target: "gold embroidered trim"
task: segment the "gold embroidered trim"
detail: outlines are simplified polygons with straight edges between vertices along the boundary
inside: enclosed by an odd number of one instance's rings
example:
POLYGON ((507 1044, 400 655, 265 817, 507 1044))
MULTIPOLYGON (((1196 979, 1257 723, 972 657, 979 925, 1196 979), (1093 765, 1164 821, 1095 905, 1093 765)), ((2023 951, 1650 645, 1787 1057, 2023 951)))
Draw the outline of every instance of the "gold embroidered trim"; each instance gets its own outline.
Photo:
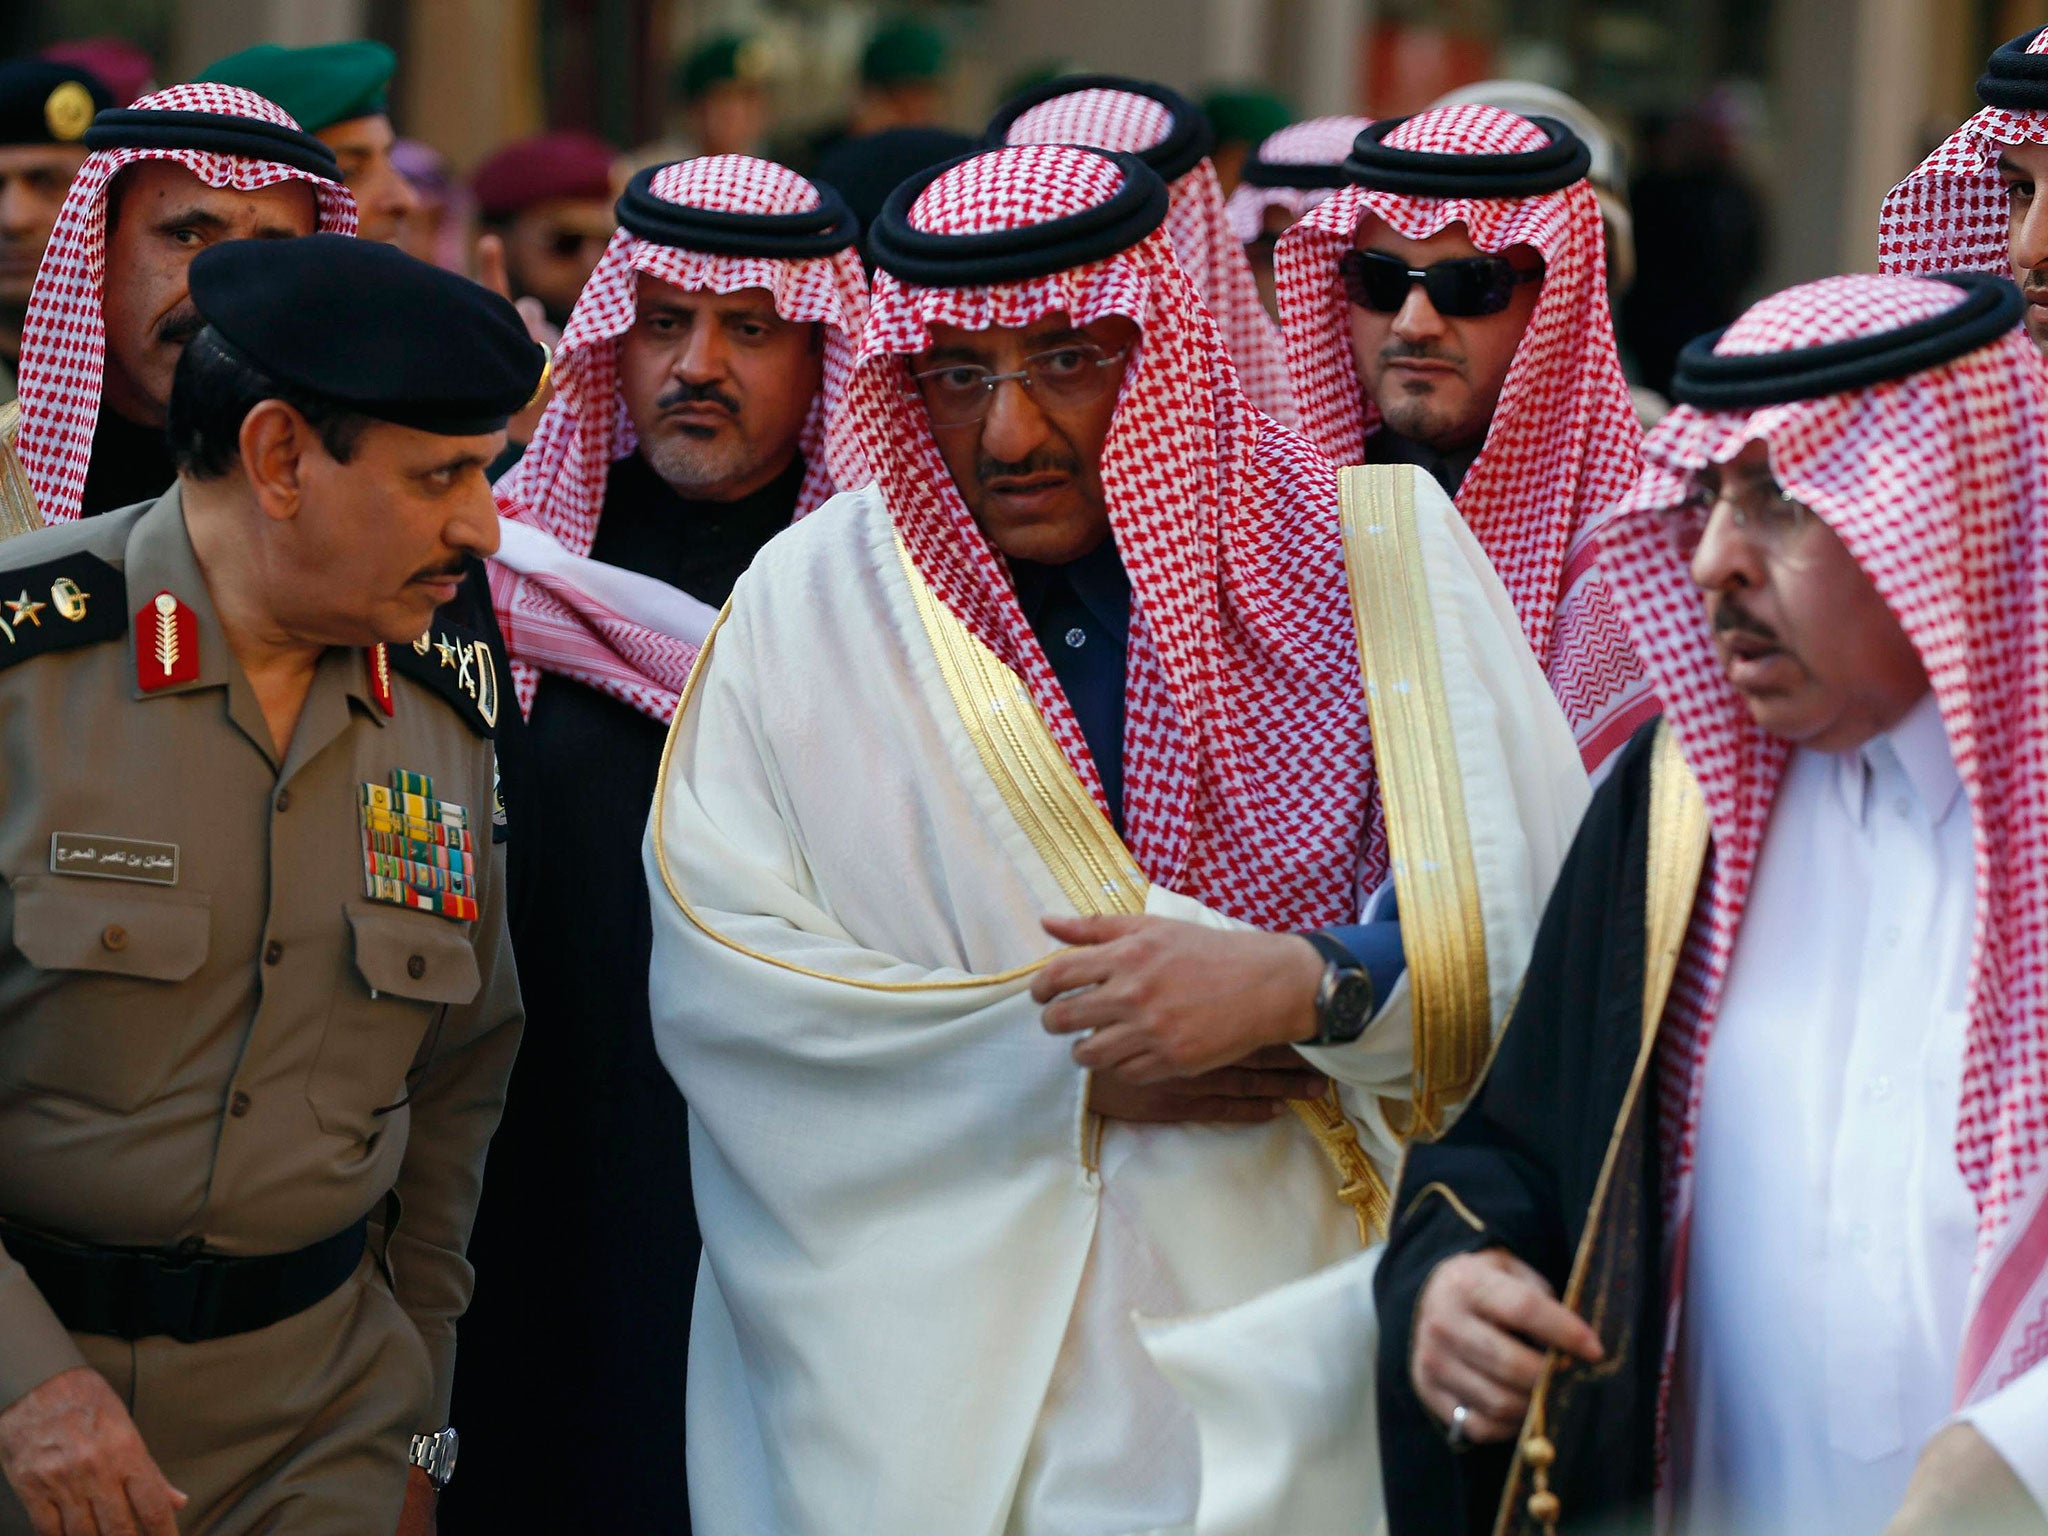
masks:
MULTIPOLYGON (((1562 1301, 1565 1306, 1578 1313, 1613 1175, 1654 1055, 1660 1026, 1692 916, 1710 838, 1710 828, 1700 789, 1666 722, 1660 721, 1652 744, 1645 922, 1644 982, 1638 1054, 1600 1170, 1562 1301)), ((1505 1486, 1495 1536, 1509 1532, 1524 1465, 1530 1468, 1532 1491, 1524 1507, 1553 1536, 1560 1509, 1547 1481, 1556 1451, 1547 1434, 1547 1398, 1561 1357, 1553 1350, 1546 1353, 1505 1486)))
POLYGON ((0 541, 44 526, 35 501, 31 484, 18 457, 16 442, 20 420, 19 400, 0 405, 0 541))
POLYGON ((1445 1110, 1468 1095, 1486 1064, 1493 1040, 1484 921, 1415 505, 1413 466, 1348 467, 1339 474, 1345 550, 1376 765, 1402 913, 1402 931, 1413 996, 1414 1115, 1410 1134, 1431 1135, 1441 1128, 1445 1110))
POLYGON ((1083 915, 1136 914, 1144 910, 1149 883, 1112 826, 1073 771, 1020 680, 932 593, 899 539, 897 551, 921 621, 949 693, 983 765, 1021 827, 1077 911, 1083 915))
POLYGON ((680 725, 687 714, 710 659, 716 638, 730 613, 729 601, 705 640, 688 677, 666 739, 658 773, 650 829, 657 867, 666 890, 688 922, 711 940, 750 959, 793 974, 868 991, 894 993, 965 991, 1009 984, 1037 972, 1044 960, 994 974, 922 982, 885 982, 841 976, 792 963, 740 943, 716 930, 701 917, 678 885, 667 859, 664 830, 665 802, 671 764, 680 725))
POLYGON ((1439 1181, 1434 1181, 1418 1191, 1402 1215, 1404 1220, 1411 1216, 1432 1195, 1442 1198, 1467 1225, 1477 1232, 1484 1232, 1484 1224, 1449 1186, 1439 1181))

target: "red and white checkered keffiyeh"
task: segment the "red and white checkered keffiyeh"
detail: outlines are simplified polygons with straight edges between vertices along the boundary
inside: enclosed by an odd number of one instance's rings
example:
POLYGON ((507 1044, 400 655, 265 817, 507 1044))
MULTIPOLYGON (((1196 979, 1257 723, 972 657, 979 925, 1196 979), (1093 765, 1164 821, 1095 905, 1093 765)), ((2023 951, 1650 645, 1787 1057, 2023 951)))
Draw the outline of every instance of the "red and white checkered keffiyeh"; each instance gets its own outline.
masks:
MULTIPOLYGON (((1114 257, 1031 281, 953 289, 910 288, 880 272, 848 404, 905 545, 934 593, 1023 681, 1068 761, 1102 806, 1103 788, 1079 725, 1019 604, 1005 559, 975 524, 941 457, 905 358, 929 347, 928 324, 1018 328, 1060 312, 1078 326, 1112 314, 1131 318, 1141 331, 1104 448, 1101 470, 1110 521, 1133 590, 1125 689, 1125 839, 1148 878, 1269 929, 1350 921, 1361 890, 1384 880, 1386 861, 1343 558, 1333 469, 1308 442, 1254 410, 1237 381, 1211 315, 1198 303, 1161 230, 1114 257)), ((1116 164, 1076 148, 1033 145, 985 153, 939 176, 912 205, 911 222, 926 233, 959 235, 1032 226, 1102 204, 1123 184, 1116 164)))
MULTIPOLYGON (((1900 274, 1977 271, 2003 274, 2009 272, 2008 197, 1996 168, 2000 145, 2048 143, 2048 113, 1986 107, 1971 117, 1888 194, 1882 205, 1879 227, 1879 264, 1881 272, 1900 274)), ((2048 54, 2048 29, 2041 30, 2027 46, 2028 54, 2048 54)))
MULTIPOLYGON (((637 441, 617 384, 617 343, 636 318, 637 275, 643 272, 681 289, 722 293, 766 289, 783 320, 825 326, 822 386, 800 436, 807 469, 794 514, 801 518, 836 493, 871 479, 850 430, 840 426, 840 409, 866 307, 866 280, 855 250, 799 260, 721 255, 657 243, 619 229, 578 299, 553 360, 554 395, 524 456, 498 487, 501 512, 549 533, 572 557, 587 557, 595 536, 611 465, 636 450, 637 441)), ((559 672, 665 722, 672 714, 698 645, 635 622, 556 575, 522 575, 494 561, 491 567, 493 594, 521 707, 530 711, 541 670, 559 672)), ((653 195, 682 206, 733 213, 784 214, 815 209, 820 196, 811 182, 780 164, 741 155, 698 158, 666 167, 653 177, 653 195)))
MULTIPOLYGON (((1226 215, 1224 195, 1212 162, 1207 157, 1169 184, 1170 202, 1165 227, 1174 255, 1219 326, 1230 359, 1252 404, 1276 420, 1293 426, 1298 418, 1281 335, 1261 302, 1255 276, 1226 215)), ((1139 154, 1163 142, 1173 131, 1172 113, 1158 101, 1128 92, 1094 87, 1059 96, 1024 111, 1005 134, 1008 145, 1074 144, 1139 154)))
MULTIPOLYGON (((1329 116, 1301 121, 1279 130, 1260 143, 1255 157, 1266 164, 1337 167, 1347 158, 1358 133, 1371 124, 1371 118, 1352 116, 1329 116)), ((1262 234, 1267 211, 1277 208, 1286 212, 1291 223, 1330 197, 1336 189, 1254 185, 1244 180, 1233 190, 1226 205, 1226 217, 1239 244, 1249 244, 1262 234)))
MULTIPOLYGON (((1608 303, 1600 209, 1584 180, 1556 192, 1523 198, 1430 199, 1348 187, 1307 213, 1279 242, 1275 259, 1278 293, 1304 433, 1338 464, 1359 464, 1380 417, 1360 386, 1352 351, 1349 308, 1336 267, 1366 213, 1375 214, 1407 239, 1427 239, 1457 222, 1484 252, 1528 244, 1542 254, 1547 267, 1536 308, 1509 370, 1483 449, 1465 477, 1455 503, 1509 592, 1530 644, 1574 730, 1588 771, 1599 768, 1657 708, 1595 563, 1600 518, 1629 489, 1639 468, 1641 432, 1616 350, 1608 303)), ((1544 131, 1518 116, 1480 104, 1424 111, 1388 135, 1387 147, 1442 154, 1524 153, 1548 143, 1544 131)))
MULTIPOLYGON (((16 448, 46 524, 77 519, 100 405, 105 358, 103 306, 107 187, 123 168, 143 160, 168 160, 182 165, 211 187, 253 191, 290 179, 307 180, 315 190, 320 230, 353 236, 357 220, 354 199, 341 184, 285 164, 213 152, 160 148, 120 148, 90 153, 72 182, 43 257, 24 324, 18 385, 21 411, 16 448)), ((132 109, 235 115, 297 130, 297 122, 271 101, 246 90, 220 84, 185 84, 155 92, 136 101, 132 109)))
MULTIPOLYGON (((1703 1068, 1757 858, 1789 749, 1754 725, 1718 662, 1701 596, 1654 513, 1680 503, 1696 473, 1763 440, 1779 484, 1831 526, 1899 618, 1926 667, 1974 819, 1976 916, 1957 1156, 1979 1210, 1978 1246, 1955 1390, 1959 1406, 1985 1396, 2048 1355, 2048 888, 2048 453, 2048 382, 2034 348, 2019 330, 1950 363, 1875 388, 1745 412, 1676 408, 1647 441, 1643 476, 1606 528, 1602 560, 1678 740, 1702 787, 1713 831, 1712 863, 1663 1024, 1658 1067, 1673 1308, 1681 1298, 1703 1068)), ((1717 345, 1719 354, 1769 353, 1896 329, 1941 313, 1960 299, 1954 287, 1918 278, 1862 275, 1831 278, 1789 290, 1755 305, 1717 345)))

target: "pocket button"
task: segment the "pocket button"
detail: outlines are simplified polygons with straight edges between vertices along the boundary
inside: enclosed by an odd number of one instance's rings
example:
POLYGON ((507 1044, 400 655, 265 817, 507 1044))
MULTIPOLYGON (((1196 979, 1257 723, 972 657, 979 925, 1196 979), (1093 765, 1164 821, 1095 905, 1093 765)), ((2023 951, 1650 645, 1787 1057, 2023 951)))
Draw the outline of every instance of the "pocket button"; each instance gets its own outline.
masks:
POLYGON ((426 963, 423 956, 415 954, 408 959, 406 968, 408 976, 414 980, 422 979, 426 970, 426 963))
POLYGON ((111 952, 120 952, 127 947, 129 937, 126 928, 118 923, 105 927, 101 937, 104 948, 111 952))

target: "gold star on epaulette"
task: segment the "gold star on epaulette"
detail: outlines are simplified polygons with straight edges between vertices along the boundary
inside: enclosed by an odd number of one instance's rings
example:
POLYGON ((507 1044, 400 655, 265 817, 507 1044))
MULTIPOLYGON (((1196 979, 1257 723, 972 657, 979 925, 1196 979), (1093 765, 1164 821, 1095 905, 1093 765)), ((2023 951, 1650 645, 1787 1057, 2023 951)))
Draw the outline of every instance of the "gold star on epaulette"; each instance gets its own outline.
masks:
POLYGON ((12 624, 18 626, 26 622, 34 624, 40 629, 39 615, 48 605, 41 601, 31 599, 25 588, 18 599, 5 601, 5 605, 10 611, 12 624))
POLYGON ((458 648, 443 635, 435 638, 434 648, 438 653, 442 667, 456 667, 458 648))

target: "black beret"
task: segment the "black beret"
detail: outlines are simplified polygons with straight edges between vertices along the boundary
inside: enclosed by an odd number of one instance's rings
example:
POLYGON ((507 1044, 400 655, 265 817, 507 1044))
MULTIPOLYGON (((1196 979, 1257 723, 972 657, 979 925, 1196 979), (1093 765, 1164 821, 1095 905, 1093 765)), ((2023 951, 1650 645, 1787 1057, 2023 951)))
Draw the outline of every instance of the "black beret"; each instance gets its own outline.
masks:
POLYGON ((0 145, 79 144, 96 113, 113 105, 112 93, 94 75, 75 66, 31 57, 0 60, 0 145))
POLYGON ((547 359, 508 300, 464 277, 429 264, 382 243, 325 233, 284 240, 237 240, 214 245, 193 258, 189 293, 202 316, 227 345, 275 380, 379 419, 444 435, 477 435, 497 431, 533 398, 547 359))

